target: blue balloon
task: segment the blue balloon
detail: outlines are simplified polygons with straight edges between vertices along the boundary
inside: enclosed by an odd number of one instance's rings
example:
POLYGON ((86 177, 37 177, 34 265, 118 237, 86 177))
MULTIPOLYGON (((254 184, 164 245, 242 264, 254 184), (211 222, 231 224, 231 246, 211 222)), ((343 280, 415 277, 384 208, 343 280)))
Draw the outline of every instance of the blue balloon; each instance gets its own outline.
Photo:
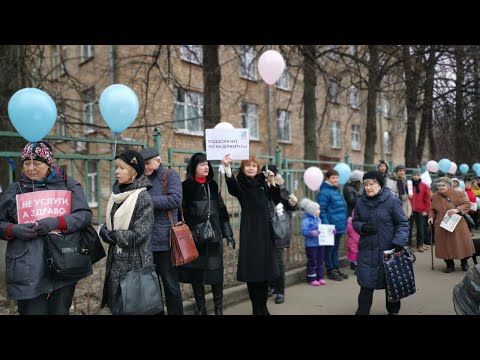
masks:
POLYGON ((478 172, 480 171, 480 164, 478 163, 474 163, 472 166, 473 171, 478 172))
POLYGON ((447 173, 451 166, 451 161, 445 158, 443 159, 442 159, 438 162, 439 168, 442 172, 447 173))
POLYGON ((463 190, 465 190, 465 185, 464 181, 460 180, 459 181, 459 188, 463 190))
POLYGON ((338 163, 334 168, 339 174, 339 183, 342 185, 346 184, 350 177, 351 173, 351 169, 347 164, 343 163, 338 163))
POLYGON ((41 90, 34 88, 25 88, 16 92, 11 98, 8 104, 8 114, 13 125, 20 135, 30 142, 35 142, 40 140, 49 133, 55 123, 57 115, 57 109, 53 100, 48 94, 41 90))
POLYGON ((467 174, 469 169, 469 166, 466 164, 464 163, 460 165, 459 168, 460 172, 464 174, 467 174))
POLYGON ((100 96, 99 101, 99 105, 100 111, 105 121, 114 133, 120 133, 130 126, 137 116, 139 109, 139 103, 137 95, 127 86, 119 84, 114 84, 105 89, 100 96))

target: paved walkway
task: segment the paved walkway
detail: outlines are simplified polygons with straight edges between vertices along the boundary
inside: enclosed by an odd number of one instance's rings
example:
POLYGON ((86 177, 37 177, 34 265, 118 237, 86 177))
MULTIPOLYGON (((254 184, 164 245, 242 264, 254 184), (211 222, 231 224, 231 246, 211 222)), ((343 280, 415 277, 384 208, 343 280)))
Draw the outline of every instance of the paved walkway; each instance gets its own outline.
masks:
MULTIPOLYGON (((274 304, 274 295, 268 301, 269 312, 273 315, 353 315, 357 308, 357 300, 359 289, 355 276, 351 270, 347 270, 350 278, 339 282, 328 280, 326 286, 312 287, 303 282, 287 287, 285 297, 285 304, 274 304)), ((434 270, 431 269, 431 249, 421 253, 415 252, 417 259, 414 265, 417 290, 416 294, 402 300, 400 315, 455 315, 452 299, 453 287, 463 279, 465 272, 461 270, 460 260, 455 260, 455 272, 447 274, 442 272, 445 266, 444 260, 434 258, 434 270)), ((248 300, 234 305, 227 306, 224 310, 224 315, 248 315, 252 313, 251 304, 248 300)), ((387 313, 385 306, 385 294, 383 290, 376 290, 374 294, 374 298, 371 313, 373 315, 383 315, 387 313)), ((469 265, 473 267, 473 261, 469 258, 469 265)))

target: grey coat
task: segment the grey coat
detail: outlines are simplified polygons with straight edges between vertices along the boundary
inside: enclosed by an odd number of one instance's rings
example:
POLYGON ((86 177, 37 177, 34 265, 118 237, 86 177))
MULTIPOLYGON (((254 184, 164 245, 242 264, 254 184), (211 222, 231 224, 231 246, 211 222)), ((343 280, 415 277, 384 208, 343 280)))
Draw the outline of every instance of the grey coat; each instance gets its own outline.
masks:
MULTIPOLYGON (((65 280, 57 280, 48 270, 44 256, 43 236, 32 240, 15 239, 8 241, 6 253, 6 279, 7 295, 8 299, 24 300, 31 299, 54 291, 65 286, 73 284, 79 280, 92 274, 91 270, 75 279, 65 280)), ((64 216, 67 226, 66 235, 79 232, 87 226, 91 221, 92 214, 80 183, 69 177, 64 177, 59 168, 55 168, 55 173, 48 177, 46 182, 42 184, 36 183, 32 187, 32 181, 24 175, 19 182, 15 182, 10 185, 0 199, 0 239, 6 240, 6 229, 11 224, 18 224, 16 198, 17 194, 35 191, 54 190, 71 190, 71 213, 64 216)))
MULTIPOLYGON (((153 259, 150 247, 150 239, 154 220, 152 199, 147 191, 142 191, 138 196, 128 230, 115 230, 116 245, 109 245, 108 252, 102 302, 102 307, 107 306, 114 314, 118 313, 120 294, 119 288, 121 275, 131 270, 136 269, 142 266, 148 266, 153 264, 153 259), (135 241, 135 251, 132 249, 135 241)), ((134 182, 121 190, 117 181, 114 185, 113 191, 115 194, 144 187, 151 188, 151 183, 143 174, 134 182)), ((114 204, 111 213, 113 227, 113 217, 117 209, 123 204, 114 204)))

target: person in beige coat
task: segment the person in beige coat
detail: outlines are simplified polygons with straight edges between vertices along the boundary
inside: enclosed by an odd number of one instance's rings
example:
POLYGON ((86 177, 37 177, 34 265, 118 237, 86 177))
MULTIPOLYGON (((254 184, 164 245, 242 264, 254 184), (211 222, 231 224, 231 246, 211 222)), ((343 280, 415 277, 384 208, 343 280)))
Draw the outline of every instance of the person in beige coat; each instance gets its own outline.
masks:
POLYGON ((451 179, 447 177, 440 177, 437 181, 438 191, 433 194, 431 200, 431 205, 429 213, 428 224, 434 224, 435 236, 435 256, 445 261, 447 265, 443 272, 448 273, 454 271, 454 259, 461 259, 461 266, 464 272, 468 270, 468 257, 471 257, 475 251, 466 220, 462 217, 452 233, 439 226, 446 213, 449 215, 455 214, 462 215, 470 210, 471 203, 465 193, 453 190, 453 184, 451 179))

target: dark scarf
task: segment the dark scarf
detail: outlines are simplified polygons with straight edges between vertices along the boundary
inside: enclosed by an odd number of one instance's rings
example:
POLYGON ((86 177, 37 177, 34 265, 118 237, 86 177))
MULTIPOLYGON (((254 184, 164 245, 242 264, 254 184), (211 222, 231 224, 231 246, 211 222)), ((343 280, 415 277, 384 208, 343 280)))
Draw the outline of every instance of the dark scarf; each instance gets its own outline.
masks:
POLYGON ((399 191, 399 196, 406 194, 408 194, 408 188, 406 184, 406 180, 400 179, 398 179, 397 182, 397 187, 399 191))
POLYGON ((412 180, 413 186, 415 187, 415 191, 417 194, 420 193, 420 189, 421 179, 417 179, 419 180, 412 180))

